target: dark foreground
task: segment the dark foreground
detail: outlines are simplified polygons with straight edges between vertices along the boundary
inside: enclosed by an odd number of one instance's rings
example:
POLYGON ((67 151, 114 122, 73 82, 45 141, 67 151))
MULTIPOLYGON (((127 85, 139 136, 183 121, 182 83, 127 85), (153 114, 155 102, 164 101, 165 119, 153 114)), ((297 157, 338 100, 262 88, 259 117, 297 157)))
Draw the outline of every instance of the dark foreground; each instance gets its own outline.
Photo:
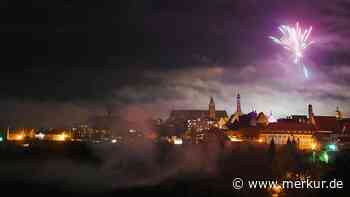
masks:
POLYGON ((271 192, 265 189, 246 189, 236 190, 232 188, 232 180, 238 176, 246 180, 254 180, 275 179, 275 177, 283 177, 286 172, 307 174, 313 178, 324 179, 330 179, 335 178, 344 181, 344 188, 333 190, 320 189, 310 190, 293 190, 283 191, 277 196, 346 196, 350 194, 349 177, 349 166, 350 158, 347 152, 338 152, 329 164, 311 163, 309 153, 292 154, 284 152, 283 148, 279 149, 273 159, 269 153, 268 148, 261 145, 239 144, 222 145, 218 143, 199 145, 176 146, 164 144, 158 144, 147 142, 134 142, 127 145, 103 144, 88 145, 81 143, 66 143, 62 144, 52 143, 32 144, 28 149, 14 145, 1 144, 0 175, 1 192, 12 195, 41 196, 157 196, 192 196, 196 197, 225 196, 272 196, 271 192))

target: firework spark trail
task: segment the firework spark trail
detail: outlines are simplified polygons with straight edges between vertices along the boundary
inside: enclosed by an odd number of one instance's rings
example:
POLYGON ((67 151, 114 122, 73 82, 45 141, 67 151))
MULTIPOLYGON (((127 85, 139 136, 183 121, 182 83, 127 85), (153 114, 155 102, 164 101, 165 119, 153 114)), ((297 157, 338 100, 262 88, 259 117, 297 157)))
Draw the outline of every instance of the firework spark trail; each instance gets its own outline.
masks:
POLYGON ((285 49, 289 51, 293 54, 295 64, 299 64, 303 67, 304 75, 307 79, 310 76, 306 67, 307 66, 302 63, 303 54, 306 49, 314 42, 309 39, 312 30, 312 26, 311 26, 307 29, 304 30, 300 27, 298 21, 294 27, 286 25, 282 25, 278 28, 282 35, 280 38, 277 38, 272 36, 268 37, 274 41, 272 42, 274 42, 280 45, 285 49))
POLYGON ((305 78, 308 79, 309 77, 309 72, 306 66, 304 65, 303 64, 303 69, 305 78))

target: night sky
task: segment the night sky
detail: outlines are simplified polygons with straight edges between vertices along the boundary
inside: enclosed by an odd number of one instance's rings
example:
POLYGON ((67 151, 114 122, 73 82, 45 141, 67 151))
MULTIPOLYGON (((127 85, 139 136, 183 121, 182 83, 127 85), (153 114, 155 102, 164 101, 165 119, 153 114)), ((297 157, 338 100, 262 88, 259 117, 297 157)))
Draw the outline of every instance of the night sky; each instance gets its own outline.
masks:
POLYGON ((56 126, 78 124, 93 115, 105 114, 107 108, 113 108, 113 113, 133 119, 139 114, 151 117, 166 117, 171 109, 206 109, 210 96, 214 97, 217 109, 224 109, 231 113, 235 110, 235 96, 238 90, 241 94, 243 111, 248 112, 254 109, 268 113, 272 112, 277 117, 293 114, 307 114, 307 104, 313 104, 315 114, 334 115, 337 104, 346 115, 350 115, 350 53, 350 0, 265 0, 214 0, 193 1, 189 0, 164 0, 92 1, 84 0, 48 1, 40 0, 20 4, 15 1, 1 3, 0 31, 1 39, 0 115, 1 125, 56 126), (282 24, 294 24, 298 21, 304 27, 314 26, 311 38, 316 42, 305 52, 305 61, 311 72, 310 80, 304 79, 302 71, 294 65, 288 52, 268 39, 269 35, 279 36, 278 26, 282 24))

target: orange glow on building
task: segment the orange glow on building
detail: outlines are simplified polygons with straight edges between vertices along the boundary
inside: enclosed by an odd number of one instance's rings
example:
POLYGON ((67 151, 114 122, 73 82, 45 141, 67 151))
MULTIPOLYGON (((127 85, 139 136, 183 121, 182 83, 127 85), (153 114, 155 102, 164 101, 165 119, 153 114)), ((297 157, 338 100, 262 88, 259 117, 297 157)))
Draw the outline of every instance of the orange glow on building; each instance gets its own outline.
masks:
POLYGON ((177 136, 172 136, 168 139, 169 143, 176 145, 182 145, 183 143, 183 139, 177 136))
POLYGON ((71 133, 68 131, 64 129, 54 129, 56 130, 51 130, 45 133, 45 140, 52 141, 62 142, 67 141, 71 139, 71 133))
POLYGON ((241 142, 244 141, 240 138, 236 136, 228 136, 228 138, 229 138, 231 142, 241 142))
POLYGON ((242 134, 238 131, 228 130, 230 131, 226 131, 225 133, 227 137, 228 137, 231 142, 240 142, 244 141, 242 137, 242 134))
POLYGON ((30 128, 20 128, 12 130, 11 131, 8 127, 7 132, 7 138, 5 138, 9 141, 21 141, 27 139, 33 139, 35 135, 35 130, 30 128))
POLYGON ((14 136, 16 138, 14 139, 20 141, 24 139, 24 135, 22 134, 18 134, 14 136))
POLYGON ((53 134, 49 135, 49 139, 51 139, 53 141, 62 141, 62 142, 67 140, 69 138, 69 134, 68 136, 64 131, 63 133, 57 134, 53 134))
POLYGON ((288 139, 292 141, 293 139, 297 144, 298 148, 304 150, 315 150, 319 147, 317 141, 312 133, 298 133, 276 132, 274 133, 261 133, 259 139, 263 139, 263 142, 269 144, 272 139, 274 139, 275 144, 282 145, 287 144, 288 139))
POLYGON ((179 145, 183 144, 183 142, 181 138, 177 139, 175 139, 174 142, 175 145, 179 145))
POLYGON ((314 142, 310 144, 310 146, 311 150, 317 150, 319 146, 318 145, 318 144, 314 142))

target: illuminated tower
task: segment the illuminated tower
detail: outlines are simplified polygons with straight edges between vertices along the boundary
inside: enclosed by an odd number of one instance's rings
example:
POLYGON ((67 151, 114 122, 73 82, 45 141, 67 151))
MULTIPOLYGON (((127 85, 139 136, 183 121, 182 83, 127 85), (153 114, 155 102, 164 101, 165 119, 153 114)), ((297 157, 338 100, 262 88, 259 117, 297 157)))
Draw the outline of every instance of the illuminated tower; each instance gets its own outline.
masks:
POLYGON ((209 118, 213 120, 215 120, 216 116, 215 104, 214 101, 213 97, 210 98, 209 107, 209 118))
POLYGON ((313 125, 316 125, 315 118, 314 117, 313 108, 311 104, 309 104, 308 107, 308 115, 309 123, 313 125))
POLYGON ((238 91, 236 98, 236 112, 233 113, 229 120, 232 123, 239 122, 240 116, 242 116, 243 115, 241 110, 240 95, 238 91))
POLYGON ((337 120, 341 120, 343 117, 342 113, 339 109, 339 106, 337 106, 336 111, 336 118, 337 120))
POLYGON ((236 106, 237 104, 236 108, 236 112, 239 114, 243 113, 241 112, 241 108, 240 97, 239 91, 236 98, 236 106))

